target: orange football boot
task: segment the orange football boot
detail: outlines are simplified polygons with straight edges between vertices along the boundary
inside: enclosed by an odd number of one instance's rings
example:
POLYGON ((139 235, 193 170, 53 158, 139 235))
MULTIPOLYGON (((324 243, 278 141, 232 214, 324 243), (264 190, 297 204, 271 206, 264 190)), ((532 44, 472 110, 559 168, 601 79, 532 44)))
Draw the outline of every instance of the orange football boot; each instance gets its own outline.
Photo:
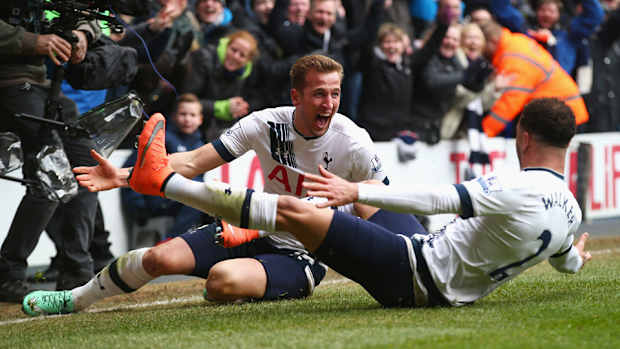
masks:
POLYGON ((128 181, 130 186, 134 191, 147 195, 160 196, 164 197, 163 186, 167 180, 174 172, 170 166, 168 157, 165 146, 165 119, 160 113, 156 113, 149 118, 144 127, 138 139, 138 153, 136 163, 131 171, 128 181))
POLYGON ((215 244, 228 248, 236 247, 240 245, 251 241, 260 237, 258 230, 240 228, 232 225, 222 220, 220 225, 221 229, 218 233, 215 234, 215 244))

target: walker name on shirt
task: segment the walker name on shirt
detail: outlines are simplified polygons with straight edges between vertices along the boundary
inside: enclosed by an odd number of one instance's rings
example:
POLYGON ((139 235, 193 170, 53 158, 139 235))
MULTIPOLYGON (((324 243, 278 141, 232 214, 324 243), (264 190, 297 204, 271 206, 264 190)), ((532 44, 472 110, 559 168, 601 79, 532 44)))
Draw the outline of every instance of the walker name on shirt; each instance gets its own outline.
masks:
POLYGON ((564 193, 559 192, 555 192, 541 198, 543 203, 546 210, 556 207, 558 207, 562 209, 566 215, 569 224, 572 224, 575 220, 575 211, 573 205, 569 204, 570 199, 565 197, 564 193))

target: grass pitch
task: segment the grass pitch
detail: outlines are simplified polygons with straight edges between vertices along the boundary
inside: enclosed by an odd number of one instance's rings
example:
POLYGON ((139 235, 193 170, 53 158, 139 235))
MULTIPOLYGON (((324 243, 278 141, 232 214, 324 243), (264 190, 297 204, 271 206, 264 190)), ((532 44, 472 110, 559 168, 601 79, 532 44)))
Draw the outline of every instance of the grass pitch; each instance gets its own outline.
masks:
POLYGON ((201 297, 202 281, 196 280, 150 285, 133 294, 114 297, 96 304, 83 313, 31 319, 22 314, 18 305, 0 303, 0 348, 339 348, 620 348, 620 238, 594 238, 589 245, 595 257, 578 275, 559 274, 545 262, 530 270, 472 306, 456 308, 408 309, 383 309, 358 285, 331 273, 311 298, 303 300, 222 305, 203 301, 201 297))

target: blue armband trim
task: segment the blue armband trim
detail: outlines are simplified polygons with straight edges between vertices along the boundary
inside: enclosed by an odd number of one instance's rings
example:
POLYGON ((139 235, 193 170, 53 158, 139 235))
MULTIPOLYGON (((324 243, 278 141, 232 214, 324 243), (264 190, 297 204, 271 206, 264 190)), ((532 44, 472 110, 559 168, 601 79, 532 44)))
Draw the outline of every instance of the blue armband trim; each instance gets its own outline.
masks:
POLYGON ((217 139, 212 141, 211 143, 214 147, 216 151, 223 160, 227 162, 230 162, 236 159, 236 157, 230 153, 221 140, 219 138, 217 139))
POLYGON ((254 191, 253 189, 247 189, 246 191, 246 195, 244 201, 242 205, 240 221, 240 227, 246 229, 249 227, 250 213, 250 208, 251 198, 254 191))
POLYGON ((461 205, 461 218, 465 219, 470 218, 474 216, 472 200, 466 188, 463 184, 454 184, 455 189, 456 189, 460 199, 461 205))

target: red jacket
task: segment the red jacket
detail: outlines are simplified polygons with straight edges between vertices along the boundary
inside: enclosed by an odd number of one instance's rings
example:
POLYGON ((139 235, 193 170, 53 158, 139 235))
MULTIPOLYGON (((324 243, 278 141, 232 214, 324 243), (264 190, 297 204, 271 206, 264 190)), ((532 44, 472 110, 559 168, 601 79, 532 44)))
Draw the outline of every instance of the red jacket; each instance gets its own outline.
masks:
POLYGON ((555 97, 565 102, 573 111, 578 125, 586 122, 589 118, 584 102, 574 81, 559 65, 548 52, 534 40, 522 34, 511 32, 504 28, 496 50, 491 62, 499 73, 512 76, 514 78, 501 96, 492 107, 490 113, 483 119, 482 124, 483 129, 488 136, 495 136, 502 132, 507 125, 514 120, 528 102, 534 98, 547 97, 555 97))

